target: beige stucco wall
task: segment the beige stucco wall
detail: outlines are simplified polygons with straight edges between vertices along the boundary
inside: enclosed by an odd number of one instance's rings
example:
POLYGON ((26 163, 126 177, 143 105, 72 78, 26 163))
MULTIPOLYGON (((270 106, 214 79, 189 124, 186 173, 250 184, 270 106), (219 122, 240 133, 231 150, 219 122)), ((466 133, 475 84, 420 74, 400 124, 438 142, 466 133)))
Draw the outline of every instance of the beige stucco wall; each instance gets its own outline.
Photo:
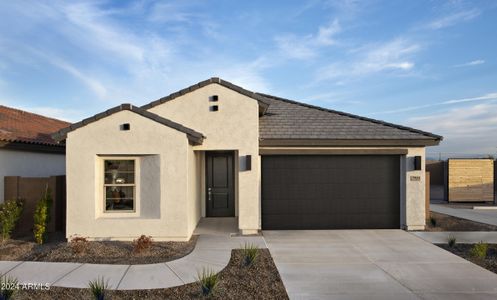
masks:
POLYGON ((404 224, 407 230, 420 230, 424 229, 426 220, 425 217, 426 212, 425 209, 425 158, 425 147, 419 147, 417 148, 408 148, 408 153, 405 157, 405 214, 406 218, 404 224), (422 170, 418 171, 414 170, 414 156, 421 156, 422 160, 422 170), (420 177, 418 181, 416 177, 420 177))
MULTIPOLYGON (((200 132, 206 136, 202 145, 192 147, 196 151, 219 150, 236 150, 240 158, 246 155, 252 155, 252 171, 240 171, 237 167, 235 169, 238 189, 235 189, 237 204, 237 213, 239 217, 239 229, 244 233, 255 233, 260 227, 259 173, 260 163, 258 153, 259 147, 258 143, 259 131, 258 104, 256 100, 242 95, 234 91, 217 84, 211 84, 204 87, 149 109, 152 112, 200 132), (219 102, 210 102, 208 98, 214 95, 219 95, 219 102), (219 105, 219 111, 214 112, 209 109, 211 105, 219 105)), ((194 194, 203 195, 202 191, 194 194)), ((203 196, 198 200, 203 202, 203 196)), ((235 163, 235 167, 239 164, 235 163)))
POLYGON ((188 216, 188 198, 194 195, 188 195, 189 184, 195 185, 195 182, 188 182, 188 171, 194 168, 194 156, 189 157, 188 153, 193 153, 185 134, 129 111, 122 111, 85 126, 69 133, 66 143, 67 187, 67 237, 76 234, 95 239, 108 239, 131 240, 143 234, 151 235, 155 240, 187 240, 192 231, 188 216), (137 189, 138 212, 134 214, 122 213, 103 213, 103 173, 100 155, 114 155, 139 156, 139 166, 142 171, 137 178, 139 185, 137 189), (130 123, 131 131, 120 131, 119 124, 130 123), (153 188, 150 182, 156 182, 153 188))
POLYGON ((401 202, 401 218, 400 223, 403 228, 410 230, 419 230, 424 229, 425 225, 425 168, 425 147, 334 147, 330 148, 318 147, 261 147, 261 149, 274 150, 280 150, 284 151, 290 149, 300 149, 304 154, 307 149, 313 151, 320 150, 324 151, 328 149, 333 151, 340 150, 364 150, 379 151, 387 149, 398 150, 396 149, 407 150, 408 154, 400 156, 400 168, 399 172, 401 188, 400 189, 399 201, 401 202), (422 156, 422 162, 423 170, 419 171, 414 170, 414 156, 422 156), (411 179, 412 176, 419 177, 419 181, 415 178, 411 179))
POLYGON ((201 182, 202 160, 203 156, 201 152, 194 152, 191 145, 188 154, 188 183, 187 190, 188 196, 187 200, 188 204, 187 210, 188 224, 188 233, 192 234, 201 216, 201 203, 199 199, 201 199, 201 182))

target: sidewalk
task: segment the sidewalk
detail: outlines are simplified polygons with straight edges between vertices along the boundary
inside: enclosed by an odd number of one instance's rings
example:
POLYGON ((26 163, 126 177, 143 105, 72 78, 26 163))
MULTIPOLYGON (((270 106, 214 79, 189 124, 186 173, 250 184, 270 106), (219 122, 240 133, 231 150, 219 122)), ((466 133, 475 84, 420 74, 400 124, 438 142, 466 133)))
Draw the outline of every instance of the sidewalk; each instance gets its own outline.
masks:
POLYGON ((207 268, 217 272, 221 271, 229 262, 232 249, 240 248, 246 243, 252 243, 261 248, 267 248, 263 236, 239 237, 231 237, 230 234, 202 233, 199 237, 195 248, 190 254, 177 260, 163 263, 140 265, 115 265, 45 262, 22 262, 0 261, 0 273, 15 277, 20 283, 47 284, 53 286, 79 288, 87 288, 90 281, 102 276, 109 280, 110 289, 127 290, 165 288, 177 286, 196 281, 197 272, 207 268))
POLYGON ((444 205, 434 204, 430 204, 430 210, 434 212, 450 215, 456 217, 465 219, 481 223, 497 226, 497 210, 478 210, 462 208, 451 208, 444 205))
POLYGON ((477 243, 481 241, 489 243, 497 243, 497 231, 477 231, 455 232, 423 232, 409 232, 412 234, 417 236, 426 241, 433 243, 440 244, 444 244, 448 242, 448 237, 452 236, 456 238, 457 243, 477 243))

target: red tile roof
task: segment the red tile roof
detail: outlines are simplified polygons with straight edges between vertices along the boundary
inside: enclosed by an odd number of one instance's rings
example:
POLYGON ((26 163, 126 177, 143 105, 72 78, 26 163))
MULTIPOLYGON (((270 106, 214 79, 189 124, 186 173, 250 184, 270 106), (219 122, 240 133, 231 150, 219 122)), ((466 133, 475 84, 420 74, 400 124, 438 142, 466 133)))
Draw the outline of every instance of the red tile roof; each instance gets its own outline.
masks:
POLYGON ((63 121, 16 109, 0 105, 0 141, 11 142, 46 145, 61 146, 50 136, 55 132, 70 125, 70 123, 63 121))

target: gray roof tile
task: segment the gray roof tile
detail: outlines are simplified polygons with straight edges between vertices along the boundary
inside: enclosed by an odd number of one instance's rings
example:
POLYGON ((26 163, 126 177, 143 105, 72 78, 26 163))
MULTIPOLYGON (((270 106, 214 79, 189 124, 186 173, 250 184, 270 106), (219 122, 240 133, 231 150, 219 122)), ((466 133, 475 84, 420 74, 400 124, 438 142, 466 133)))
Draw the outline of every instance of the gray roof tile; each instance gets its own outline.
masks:
POLYGON ((268 99, 269 105, 267 112, 259 120, 260 140, 277 139, 317 139, 340 140, 364 139, 367 140, 431 140, 440 141, 442 137, 434 134, 403 126, 332 110, 327 109, 302 103, 265 94, 258 93, 268 99))

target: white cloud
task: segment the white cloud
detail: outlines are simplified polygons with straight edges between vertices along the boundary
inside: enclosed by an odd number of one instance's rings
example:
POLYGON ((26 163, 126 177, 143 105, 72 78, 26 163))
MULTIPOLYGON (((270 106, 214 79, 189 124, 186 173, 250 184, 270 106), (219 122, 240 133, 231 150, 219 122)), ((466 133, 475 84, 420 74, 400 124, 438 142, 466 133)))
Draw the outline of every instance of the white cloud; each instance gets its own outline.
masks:
POLYGON ((444 136, 444 140, 439 147, 430 149, 432 151, 483 154, 495 154, 497 150, 497 146, 495 138, 495 132, 497 132, 497 116, 495 112, 497 109, 497 103, 482 103, 471 106, 454 108, 443 112, 425 116, 408 119, 406 123, 411 126, 433 132, 444 136))
POLYGON ((63 17, 69 21, 70 27, 60 28, 66 35, 71 40, 87 48, 93 47, 93 49, 103 49, 115 56, 136 61, 143 61, 146 50, 141 43, 142 39, 133 35, 126 30, 120 30, 118 26, 113 24, 106 19, 107 15, 105 11, 98 8, 95 4, 85 3, 79 3, 75 4, 70 4, 62 7, 63 17))
POLYGON ((436 30, 456 25, 462 22, 467 22, 477 17, 482 13, 477 9, 473 9, 469 10, 459 11, 442 17, 438 19, 432 21, 422 27, 430 29, 436 30))
POLYGON ((78 121, 88 116, 83 115, 80 111, 63 109, 51 107, 40 107, 36 106, 34 107, 15 107, 29 112, 30 112, 57 119, 73 123, 78 121))
POLYGON ((307 59, 312 58, 316 56, 316 49, 304 41, 310 38, 310 36, 303 38, 298 37, 294 35, 285 35, 274 38, 278 47, 284 56, 290 59, 307 59))
POLYGON ((319 27, 318 33, 316 37, 316 43, 319 45, 324 45, 328 46, 330 45, 334 45, 336 42, 333 37, 341 31, 341 27, 338 21, 336 19, 326 26, 323 26, 319 27))
POLYGON ((0 104, 3 105, 14 108, 37 114, 44 116, 53 118, 69 122, 76 122, 82 119, 87 116, 82 111, 73 109, 65 109, 53 107, 45 106, 39 106, 23 105, 18 103, 24 102, 17 99, 14 101, 6 101, 4 96, 0 99, 0 104))
POLYGON ((421 48, 419 44, 414 43, 402 38, 398 38, 382 44, 367 45, 352 51, 353 57, 352 59, 338 63, 334 63, 323 68, 318 71, 317 76, 317 80, 331 80, 358 77, 384 71, 408 71, 414 68, 415 64, 411 58, 413 54, 417 52, 421 48))
POLYGON ((317 56, 320 48, 334 45, 337 43, 334 37, 342 31, 339 21, 336 19, 325 25, 319 27, 317 33, 304 36, 299 36, 292 34, 288 34, 276 37, 275 40, 280 51, 286 58, 295 59, 308 59, 317 56))
POLYGON ((88 87, 100 98, 104 98, 107 94, 107 89, 98 81, 94 79, 91 75, 87 75, 74 66, 62 60, 52 58, 50 62, 57 67, 67 72, 79 80, 88 87))
POLYGON ((485 60, 479 59, 475 60, 465 63, 456 65, 453 66, 456 67, 462 67, 475 66, 480 65, 485 63, 485 60))
POLYGON ((90 75, 85 74, 85 73, 73 65, 68 62, 57 56, 48 54, 48 52, 42 52, 36 49, 28 48, 29 52, 42 58, 49 63, 58 68, 68 73, 81 82, 100 98, 104 98, 107 94, 107 90, 104 85, 90 75))
POLYGON ((418 110, 422 109, 448 105, 458 104, 471 102, 484 101, 490 101, 497 100, 497 93, 489 93, 484 95, 475 97, 464 98, 458 99, 453 99, 440 102, 433 103, 422 105, 413 106, 396 109, 377 112, 371 114, 391 114, 405 112, 418 110))

